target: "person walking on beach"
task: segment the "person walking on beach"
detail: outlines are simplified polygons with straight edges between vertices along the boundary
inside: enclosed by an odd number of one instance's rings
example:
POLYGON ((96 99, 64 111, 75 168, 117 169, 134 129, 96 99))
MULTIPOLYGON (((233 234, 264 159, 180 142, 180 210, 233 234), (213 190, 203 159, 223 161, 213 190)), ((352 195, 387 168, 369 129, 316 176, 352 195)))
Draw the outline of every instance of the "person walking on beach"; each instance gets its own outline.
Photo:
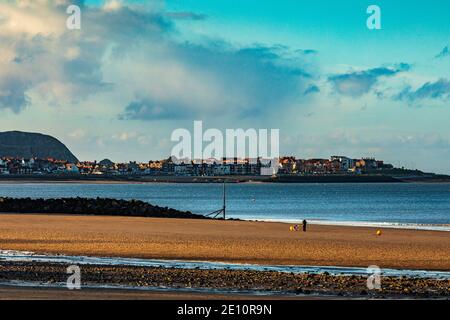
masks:
POLYGON ((303 232, 306 232, 307 226, 307 221, 305 220, 303 220, 303 232))

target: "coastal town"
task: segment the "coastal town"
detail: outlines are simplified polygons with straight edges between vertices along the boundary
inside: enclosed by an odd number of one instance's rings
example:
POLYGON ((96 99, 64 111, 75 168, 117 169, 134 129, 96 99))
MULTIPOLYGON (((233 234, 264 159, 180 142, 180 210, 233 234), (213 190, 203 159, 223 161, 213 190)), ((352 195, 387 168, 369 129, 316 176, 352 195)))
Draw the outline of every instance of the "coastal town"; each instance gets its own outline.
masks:
POLYGON ((287 175, 354 175, 382 173, 394 169, 393 165, 385 163, 384 161, 373 158, 365 158, 355 159, 344 156, 332 156, 328 159, 300 159, 290 156, 278 158, 275 167, 273 160, 251 159, 223 159, 219 161, 215 159, 196 161, 175 161, 171 158, 161 160, 142 162, 115 163, 107 159, 99 161, 84 161, 76 163, 71 163, 65 160, 58 160, 51 158, 44 159, 36 158, 22 158, 6 157, 0 158, 0 175, 85 175, 108 176, 198 176, 262 176, 287 175))

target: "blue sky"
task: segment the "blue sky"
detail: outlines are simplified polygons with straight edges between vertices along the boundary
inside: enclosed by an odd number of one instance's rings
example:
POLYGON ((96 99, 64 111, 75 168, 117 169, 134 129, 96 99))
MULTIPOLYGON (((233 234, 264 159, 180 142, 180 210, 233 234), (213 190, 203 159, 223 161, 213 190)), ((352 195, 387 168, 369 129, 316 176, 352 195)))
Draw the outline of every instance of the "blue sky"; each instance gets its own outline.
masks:
POLYGON ((450 125, 450 53, 450 1, 377 1, 256 1, 252 0, 102 1, 40 1, 22 0, 20 5, 14 0, 0 2, 0 48, 4 53, 0 59, 0 124, 3 130, 19 130, 49 133, 61 139, 82 159, 110 158, 115 161, 145 160, 167 157, 171 150, 170 133, 178 127, 191 128, 194 120, 204 120, 204 127, 227 128, 280 128, 281 153, 306 158, 345 154, 352 157, 373 156, 398 165, 450 174, 450 125), (72 31, 65 29, 66 8, 71 2, 82 6, 82 30, 72 31), (381 9, 382 30, 370 30, 366 27, 367 7, 376 3, 381 9))

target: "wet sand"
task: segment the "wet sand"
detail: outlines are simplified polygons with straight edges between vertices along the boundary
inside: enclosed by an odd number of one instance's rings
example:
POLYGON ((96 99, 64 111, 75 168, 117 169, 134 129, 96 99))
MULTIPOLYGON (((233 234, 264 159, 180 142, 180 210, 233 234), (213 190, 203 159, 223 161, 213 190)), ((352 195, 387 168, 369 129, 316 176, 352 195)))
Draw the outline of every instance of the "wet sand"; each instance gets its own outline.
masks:
MULTIPOLYGON (((80 286, 86 288, 112 286, 119 288, 132 288, 137 291, 142 289, 155 291, 155 288, 168 288, 184 293, 211 295, 213 291, 222 295, 237 295, 236 292, 246 295, 257 294, 276 297, 301 295, 307 297, 319 296, 324 297, 358 297, 385 298, 407 297, 416 298, 448 298, 450 294, 450 280, 383 276, 380 280, 381 288, 374 290, 367 289, 367 275, 334 275, 327 273, 316 274, 304 273, 298 274, 272 271, 230 270, 211 270, 153 267, 126 266, 122 265, 107 266, 103 265, 80 265, 80 286)), ((14 262, 0 261, 0 283, 11 283, 11 281, 32 284, 41 283, 45 285, 55 285, 65 288, 68 278, 67 269, 68 265, 63 263, 31 262, 14 262)), ((161 294, 168 293, 160 290, 161 294)))
POLYGON ((314 225, 309 226, 307 232, 289 232, 289 225, 280 223, 147 218, 113 217, 28 215, 20 214, 0 214, 0 250, 21 250, 45 253, 76 255, 134 257, 161 259, 204 260, 262 264, 355 266, 364 267, 376 265, 382 268, 394 268, 440 270, 450 271, 450 232, 389 229, 382 229, 382 236, 376 236, 376 228, 314 225))
POLYGON ((24 288, 18 287, 0 286, 0 300, 92 300, 255 300, 269 300, 280 299, 284 300, 289 299, 301 300, 306 299, 320 299, 317 297, 290 296, 260 296, 248 295, 210 294, 190 292, 186 292, 168 291, 169 292, 113 289, 93 289, 71 290, 59 288, 24 288))

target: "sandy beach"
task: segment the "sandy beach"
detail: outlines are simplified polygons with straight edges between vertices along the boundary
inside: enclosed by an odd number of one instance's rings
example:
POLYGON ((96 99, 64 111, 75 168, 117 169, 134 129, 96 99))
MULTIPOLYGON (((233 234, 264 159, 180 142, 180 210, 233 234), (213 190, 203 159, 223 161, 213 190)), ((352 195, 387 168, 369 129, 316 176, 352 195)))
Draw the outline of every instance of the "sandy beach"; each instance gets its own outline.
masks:
POLYGON ((382 268, 397 268, 439 270, 450 271, 450 236, 449 232, 390 229, 382 229, 382 236, 376 236, 376 228, 315 225, 310 225, 307 232, 289 232, 289 225, 283 223, 146 218, 80 216, 53 215, 0 214, 0 250, 20 250, 44 253, 75 255, 133 257, 165 259, 202 260, 261 264, 359 266, 377 265, 382 268))

